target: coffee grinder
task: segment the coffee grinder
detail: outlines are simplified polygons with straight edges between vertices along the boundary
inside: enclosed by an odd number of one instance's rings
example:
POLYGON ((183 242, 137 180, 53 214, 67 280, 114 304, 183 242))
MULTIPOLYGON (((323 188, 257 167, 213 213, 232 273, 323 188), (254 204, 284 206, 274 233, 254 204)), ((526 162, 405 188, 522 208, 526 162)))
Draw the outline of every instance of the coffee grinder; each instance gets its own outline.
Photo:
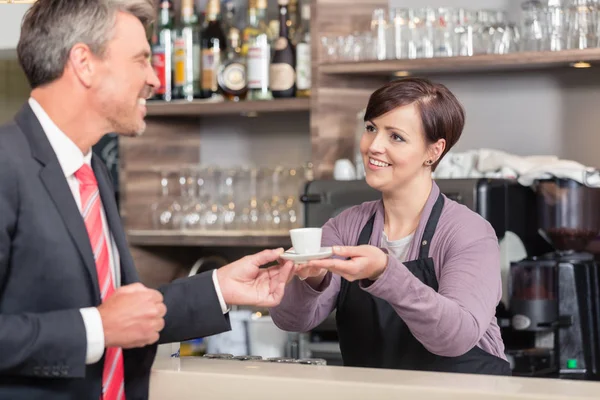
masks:
POLYGON ((598 264, 592 255, 584 251, 587 245, 600 231, 600 201, 599 189, 591 188, 569 179, 550 179, 536 181, 536 190, 539 231, 553 246, 553 252, 511 263, 509 287, 510 294, 509 311, 511 315, 511 336, 516 335, 520 337, 520 348, 506 349, 515 375, 596 380, 600 380, 600 285, 598 264))

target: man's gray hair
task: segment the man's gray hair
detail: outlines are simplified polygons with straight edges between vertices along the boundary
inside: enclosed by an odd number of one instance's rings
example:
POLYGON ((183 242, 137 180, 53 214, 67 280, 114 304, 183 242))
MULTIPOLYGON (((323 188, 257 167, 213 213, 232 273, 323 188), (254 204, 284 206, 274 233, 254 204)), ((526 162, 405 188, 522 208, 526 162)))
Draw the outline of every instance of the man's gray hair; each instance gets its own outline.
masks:
POLYGON ((155 9, 151 0, 37 0, 26 13, 22 21, 20 37, 17 48, 18 58, 32 89, 49 83, 62 76, 70 52, 73 46, 78 43, 85 43, 97 56, 102 56, 111 37, 118 12, 125 12, 137 17, 146 29, 152 23, 155 17, 155 9))

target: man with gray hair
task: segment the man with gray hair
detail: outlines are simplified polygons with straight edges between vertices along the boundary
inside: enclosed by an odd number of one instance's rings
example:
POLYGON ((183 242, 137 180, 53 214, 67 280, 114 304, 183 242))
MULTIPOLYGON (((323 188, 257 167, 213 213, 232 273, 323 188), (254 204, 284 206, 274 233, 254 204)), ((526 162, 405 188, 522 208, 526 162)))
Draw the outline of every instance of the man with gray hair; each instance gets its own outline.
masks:
POLYGON ((131 400, 148 398, 149 377, 157 343, 175 342, 214 334, 231 329, 227 313, 229 305, 275 306, 281 300, 286 282, 292 271, 291 262, 264 269, 260 267, 276 260, 284 249, 268 250, 243 258, 220 269, 173 282, 157 291, 146 287, 140 283, 129 251, 106 168, 91 152, 91 147, 109 132, 133 136, 144 132, 145 101, 160 83, 149 63, 150 48, 146 36, 146 27, 155 15, 151 0, 38 0, 24 16, 17 55, 32 88, 31 96, 12 122, 0 128, 0 399, 56 400, 77 399, 131 400))

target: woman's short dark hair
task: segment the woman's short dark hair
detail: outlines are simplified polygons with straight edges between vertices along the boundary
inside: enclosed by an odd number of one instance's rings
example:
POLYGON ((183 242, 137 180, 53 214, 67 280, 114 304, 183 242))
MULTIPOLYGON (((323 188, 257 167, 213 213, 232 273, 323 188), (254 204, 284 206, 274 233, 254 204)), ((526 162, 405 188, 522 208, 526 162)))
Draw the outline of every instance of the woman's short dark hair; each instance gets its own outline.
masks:
POLYGON ((404 78, 389 82, 374 92, 370 97, 365 113, 364 120, 371 121, 376 118, 399 107, 415 103, 419 110, 424 128, 426 141, 433 143, 441 139, 445 139, 446 147, 439 159, 432 166, 432 171, 436 168, 441 159, 456 143, 460 137, 465 123, 465 112, 461 104, 448 88, 441 84, 422 78, 404 78))

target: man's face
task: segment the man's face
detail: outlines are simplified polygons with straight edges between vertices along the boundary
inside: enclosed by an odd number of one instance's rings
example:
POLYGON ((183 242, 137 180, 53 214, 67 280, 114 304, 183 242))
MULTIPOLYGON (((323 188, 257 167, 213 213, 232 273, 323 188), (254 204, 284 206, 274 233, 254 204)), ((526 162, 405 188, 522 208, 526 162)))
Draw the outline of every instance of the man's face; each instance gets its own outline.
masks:
POLYGON ((160 83, 149 62, 150 48, 143 25, 137 18, 130 14, 120 12, 117 16, 112 38, 107 45, 105 55, 96 63, 97 68, 94 78, 92 98, 93 105, 106 120, 112 132, 129 136, 141 135, 145 129, 146 99, 151 96, 153 91, 160 83))

